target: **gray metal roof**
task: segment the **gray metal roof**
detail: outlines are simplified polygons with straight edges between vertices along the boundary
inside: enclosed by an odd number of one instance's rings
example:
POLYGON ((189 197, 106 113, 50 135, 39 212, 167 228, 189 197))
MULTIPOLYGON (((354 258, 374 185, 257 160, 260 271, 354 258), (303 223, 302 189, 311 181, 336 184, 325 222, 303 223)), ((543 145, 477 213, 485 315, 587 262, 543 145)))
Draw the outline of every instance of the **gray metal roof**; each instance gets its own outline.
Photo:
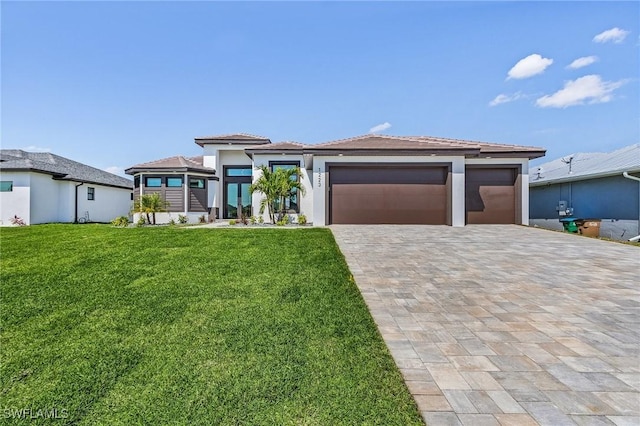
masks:
POLYGON ((560 182, 564 182, 616 175, 625 172, 640 172, 640 144, 634 144, 609 153, 575 153, 531 168, 529 172, 531 186, 560 182))
POLYGON ((98 184, 129 189, 133 188, 133 182, 128 179, 57 155, 46 152, 30 152, 14 149, 0 149, 0 171, 34 171, 49 174, 58 179, 98 184))

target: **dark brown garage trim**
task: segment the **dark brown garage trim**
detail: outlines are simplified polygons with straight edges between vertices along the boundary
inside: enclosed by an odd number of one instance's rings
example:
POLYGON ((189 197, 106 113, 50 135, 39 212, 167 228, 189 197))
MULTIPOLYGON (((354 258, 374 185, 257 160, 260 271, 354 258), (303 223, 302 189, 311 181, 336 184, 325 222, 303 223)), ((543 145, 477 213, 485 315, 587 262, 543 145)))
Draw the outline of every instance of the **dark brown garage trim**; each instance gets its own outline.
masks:
POLYGON ((326 217, 329 224, 347 223, 354 224, 451 224, 451 163, 327 163, 328 183, 326 197, 326 217))
POLYGON ((470 224, 522 224, 522 183, 521 164, 507 164, 505 165, 467 165, 465 171, 465 223, 470 224))

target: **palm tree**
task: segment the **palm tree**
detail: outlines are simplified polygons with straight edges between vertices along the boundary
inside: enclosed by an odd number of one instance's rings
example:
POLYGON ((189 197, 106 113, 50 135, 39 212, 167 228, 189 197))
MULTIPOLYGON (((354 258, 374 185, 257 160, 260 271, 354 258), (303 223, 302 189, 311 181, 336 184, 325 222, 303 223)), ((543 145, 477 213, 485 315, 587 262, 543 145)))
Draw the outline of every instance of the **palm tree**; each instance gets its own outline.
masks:
POLYGON ((148 194, 145 194, 141 196, 134 201, 134 211, 137 212, 144 213, 147 219, 147 223, 156 224, 156 218, 155 214, 158 212, 164 212, 169 205, 169 203, 161 197, 159 193, 156 192, 148 194), (152 222, 150 219, 150 213, 152 218, 152 222))
POLYGON ((272 223, 275 223, 274 212, 275 214, 275 203, 278 199, 279 195, 277 190, 276 181, 274 177, 274 173, 270 168, 265 165, 257 166, 257 168, 261 173, 260 177, 250 185, 249 190, 250 193, 259 192, 265 196, 260 203, 260 215, 264 214, 265 208, 267 209, 269 217, 272 223))
POLYGON ((286 212, 286 199, 290 199, 298 194, 303 195, 305 194, 305 189, 298 177, 300 174, 300 170, 299 166, 294 168, 285 168, 277 169, 274 173, 279 196, 279 219, 280 221, 286 212))
POLYGON ((285 212, 285 205, 286 199, 296 195, 299 191, 303 196, 305 193, 305 189, 298 178, 300 171, 299 167, 286 169, 280 168, 272 171, 267 165, 261 165, 256 168, 262 173, 259 178, 251 185, 249 189, 250 193, 259 192, 265 195, 260 204, 260 214, 263 214, 266 208, 272 223, 276 222, 275 214, 279 213, 280 218, 285 212))

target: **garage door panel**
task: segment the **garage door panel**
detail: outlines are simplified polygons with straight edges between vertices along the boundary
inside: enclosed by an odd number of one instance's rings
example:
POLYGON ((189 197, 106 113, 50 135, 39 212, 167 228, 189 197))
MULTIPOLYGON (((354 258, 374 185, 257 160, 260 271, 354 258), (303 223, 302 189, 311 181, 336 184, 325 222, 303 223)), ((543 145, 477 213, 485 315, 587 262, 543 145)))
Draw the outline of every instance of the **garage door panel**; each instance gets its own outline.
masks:
POLYGON ((466 169, 466 195, 465 203, 467 223, 472 224, 511 224, 516 223, 515 211, 516 189, 515 185, 518 172, 512 168, 499 168, 497 169, 466 169))
POLYGON ((341 167, 330 170, 331 187, 330 191, 331 205, 331 223, 340 224, 447 224, 447 203, 448 195, 446 181, 448 170, 441 167, 435 168, 362 168, 354 167, 346 168, 341 167))
POLYGON ((446 187, 436 185, 405 185, 383 184, 335 184, 332 188, 333 223, 354 223, 373 224, 377 223, 420 224, 442 224, 446 222, 446 210, 441 208, 441 204, 446 203, 446 187))
POLYGON ((349 184, 426 184, 445 185, 447 177, 447 169, 440 167, 425 168, 409 167, 396 168, 384 167, 375 168, 363 167, 331 167, 331 179, 332 183, 349 184))

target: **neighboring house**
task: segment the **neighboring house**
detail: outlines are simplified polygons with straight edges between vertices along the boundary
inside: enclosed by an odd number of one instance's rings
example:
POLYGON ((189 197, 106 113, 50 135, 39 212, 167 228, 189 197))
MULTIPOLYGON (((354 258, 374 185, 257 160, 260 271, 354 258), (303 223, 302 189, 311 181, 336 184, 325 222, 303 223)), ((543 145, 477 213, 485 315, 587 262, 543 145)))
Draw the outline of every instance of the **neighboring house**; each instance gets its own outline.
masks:
POLYGON ((530 224, 542 227, 561 230, 562 226, 559 220, 561 211, 576 218, 591 219, 601 219, 600 236, 618 239, 627 239, 640 234, 639 224, 640 214, 640 181, 623 177, 625 171, 631 176, 640 176, 640 144, 636 144, 608 153, 576 153, 532 168, 530 183, 530 224))
POLYGON ((108 222, 119 216, 129 214, 132 203, 132 190, 133 184, 130 180, 51 153, 37 153, 3 148, 0 152, 0 225, 11 225, 11 219, 17 216, 27 224, 36 224, 54 222, 74 222, 88 220, 94 222, 108 222))
POLYGON ((203 148, 202 157, 174 157, 133 166, 125 172, 134 176, 136 195, 158 191, 170 200, 169 212, 158 216, 158 222, 165 222, 179 213, 193 217, 204 215, 207 220, 237 218, 239 212, 258 216, 262 193, 249 194, 249 185, 261 176, 257 166, 264 165, 271 168, 300 166, 300 179, 307 192, 286 201, 290 215, 303 214, 316 225, 372 223, 401 224, 444 224, 461 227, 468 223, 499 223, 528 224, 529 200, 529 160, 543 156, 545 152, 542 148, 475 142, 441 138, 368 135, 312 145, 289 142, 272 143, 268 138, 244 134, 197 137, 194 141, 203 148), (202 201, 206 192, 206 206, 202 201))

